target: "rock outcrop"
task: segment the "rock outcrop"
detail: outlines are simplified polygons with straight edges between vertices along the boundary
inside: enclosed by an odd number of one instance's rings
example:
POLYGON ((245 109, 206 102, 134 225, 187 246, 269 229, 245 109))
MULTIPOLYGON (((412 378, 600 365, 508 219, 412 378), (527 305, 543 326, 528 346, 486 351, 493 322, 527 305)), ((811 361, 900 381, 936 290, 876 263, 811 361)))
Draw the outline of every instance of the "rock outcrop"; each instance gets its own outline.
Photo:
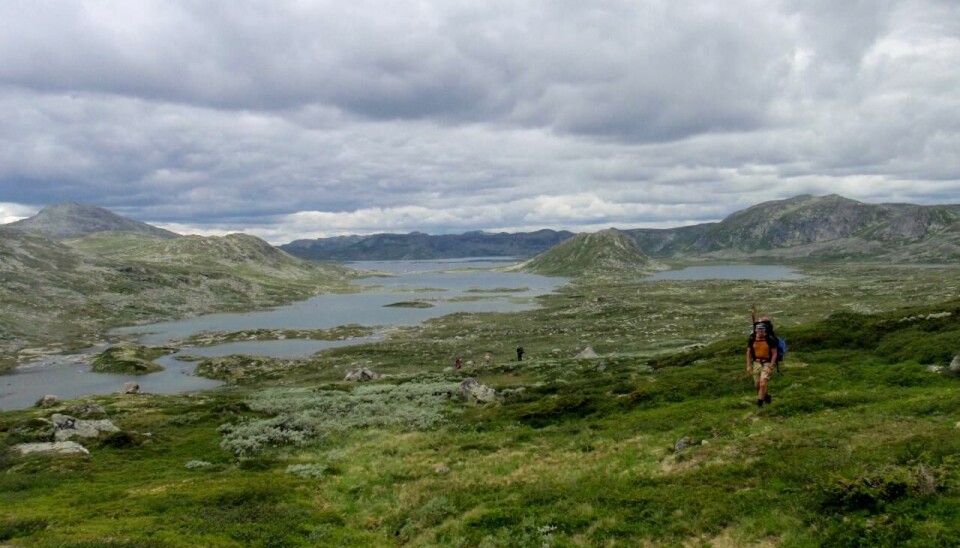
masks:
POLYGON ((60 442, 27 443, 14 445, 12 449, 22 455, 33 454, 38 453, 42 454, 46 453, 59 454, 89 454, 89 451, 81 445, 72 441, 64 441, 60 442))
POLYGON ((473 378, 468 378, 461 382, 459 389, 461 394, 468 402, 477 403, 491 403, 497 401, 497 395, 496 390, 479 382, 473 378))
POLYGON ((57 441, 65 441, 74 437, 87 438, 95 438, 104 432, 118 432, 121 430, 109 420, 82 420, 71 416, 59 414, 55 414, 51 417, 55 430, 54 439, 57 441))
POLYGON ((363 382, 377 379, 379 375, 371 370, 364 368, 360 368, 355 370, 348 372, 344 380, 352 382, 363 382))

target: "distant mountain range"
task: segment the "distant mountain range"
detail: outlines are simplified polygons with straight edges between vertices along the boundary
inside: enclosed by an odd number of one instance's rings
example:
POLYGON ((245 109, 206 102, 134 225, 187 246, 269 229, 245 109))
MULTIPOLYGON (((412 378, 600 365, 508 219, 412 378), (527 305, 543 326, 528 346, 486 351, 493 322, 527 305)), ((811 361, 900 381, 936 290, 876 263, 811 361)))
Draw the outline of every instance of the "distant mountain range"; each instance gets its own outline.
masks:
MULTIPOLYGON (((903 262, 939 262, 960 260, 960 205, 866 204, 836 195, 820 196, 802 195, 788 199, 766 202, 732 214, 722 221, 668 229, 633 229, 621 231, 636 242, 644 254, 656 259, 782 259, 812 257, 826 259, 879 259, 903 262)), ((298 240, 279 247, 293 255, 314 260, 344 261, 353 260, 421 259, 492 256, 532 257, 573 236, 571 232, 543 230, 532 233, 499 233, 469 232, 461 235, 391 234, 298 240)))
POLYGON ((573 232, 565 231, 541 230, 529 233, 492 233, 477 231, 456 235, 430 235, 418 232, 406 234, 377 234, 366 236, 347 236, 294 241, 280 246, 286 252, 305 259, 329 261, 443 259, 470 257, 532 257, 573 236, 573 232))
MULTIPOLYGON (((820 196, 802 195, 783 200, 765 202, 732 214, 722 221, 668 229, 629 229, 621 232, 634 240, 642 253, 654 259, 719 259, 736 260, 801 258, 883 260, 899 262, 940 262, 960 260, 960 205, 868 204, 836 195, 820 196)), ((540 230, 528 233, 492 233, 477 231, 454 235, 430 235, 418 232, 406 234, 381 234, 297 240, 278 247, 291 255, 314 261, 334 261, 442 259, 485 256, 531 258, 575 236, 569 231, 540 230)), ((132 234, 176 242, 182 238, 177 234, 113 214, 106 209, 71 202, 48 207, 34 217, 3 226, 42 235, 55 240, 84 239, 79 245, 91 248, 98 246, 93 234, 111 234, 102 252, 116 252, 121 244, 118 234, 126 234, 129 245, 140 246, 140 239, 129 240, 132 234)))

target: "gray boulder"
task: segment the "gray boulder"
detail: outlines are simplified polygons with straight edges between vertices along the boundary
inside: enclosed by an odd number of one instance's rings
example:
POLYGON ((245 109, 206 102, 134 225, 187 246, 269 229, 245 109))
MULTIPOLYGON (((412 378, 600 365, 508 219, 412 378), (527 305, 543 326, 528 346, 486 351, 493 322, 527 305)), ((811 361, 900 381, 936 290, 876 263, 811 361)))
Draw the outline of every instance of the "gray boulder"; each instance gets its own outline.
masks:
POLYGON ((123 394, 137 394, 141 393, 141 390, 139 384, 131 381, 132 382, 127 382, 123 384, 122 391, 123 394))
POLYGON ((676 442, 673 448, 674 452, 679 453, 687 449, 692 446, 697 445, 699 442, 690 438, 685 436, 676 442))
POLYGON ((118 432, 121 430, 108 420, 81 420, 70 416, 59 414, 54 414, 51 418, 53 422, 55 430, 54 437, 55 441, 65 441, 74 437, 87 438, 95 438, 104 432, 118 432))
POLYGON ((54 395, 45 395, 37 402, 37 406, 44 408, 50 408, 58 405, 60 401, 58 396, 54 395))
POLYGON ((363 382, 377 379, 380 375, 366 368, 360 368, 355 370, 348 372, 344 380, 352 382, 363 382))
POLYGON ((473 378, 468 378, 461 382, 459 389, 460 393, 468 402, 477 403, 489 403, 497 401, 497 395, 496 390, 479 382, 473 378))
POLYGON ((84 404, 72 406, 66 410, 75 415, 87 416, 92 415, 105 415, 106 413, 105 409, 100 405, 93 402, 88 402, 84 404))
POLYGON ((89 451, 81 445, 72 441, 62 441, 59 442, 29 443, 14 445, 13 450, 18 452, 22 455, 33 454, 37 453, 42 454, 89 454, 89 451))
POLYGON ((949 366, 949 370, 954 373, 960 373, 960 353, 953 358, 953 359, 949 366))

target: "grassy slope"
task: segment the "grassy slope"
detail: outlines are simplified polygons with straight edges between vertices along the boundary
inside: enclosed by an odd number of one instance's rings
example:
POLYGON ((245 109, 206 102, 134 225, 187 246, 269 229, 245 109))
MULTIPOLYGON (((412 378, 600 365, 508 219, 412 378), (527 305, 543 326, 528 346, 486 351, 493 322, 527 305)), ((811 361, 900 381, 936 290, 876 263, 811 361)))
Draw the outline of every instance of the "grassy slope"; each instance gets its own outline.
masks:
POLYGON ((0 287, 0 369, 15 366, 18 351, 25 348, 53 351, 65 348, 83 348, 99 340, 108 328, 227 310, 245 310, 291 302, 319 293, 343 287, 350 276, 345 269, 331 265, 316 265, 290 256, 255 238, 236 234, 221 238, 184 237, 166 241, 147 234, 102 233, 69 242, 67 246, 32 234, 0 229, 0 273, 5 281, 0 287))
MULTIPOLYGON (((836 267, 813 280, 762 283, 724 282, 576 285, 544 300, 544 308, 518 315, 456 315, 399 333, 382 344, 332 350, 315 359, 292 364, 271 390, 253 386, 194 397, 118 396, 97 398, 123 430, 149 434, 92 445, 90 458, 0 459, 0 540, 53 546, 111 542, 120 545, 408 545, 571 546, 662 544, 821 546, 948 546, 960 543, 959 380, 926 372, 926 364, 945 364, 960 339, 960 304, 955 302, 957 271, 836 267), (283 420, 257 432, 269 438, 304 431, 298 417, 359 391, 340 382, 345 371, 360 363, 395 376, 377 385, 386 390, 407 390, 406 404, 369 394, 311 419, 316 427, 302 444, 267 447, 240 458, 220 447, 219 425, 283 420), (751 383, 742 374, 743 315, 751 299, 777 320, 792 345, 783 376, 773 379, 774 405, 758 412, 752 403, 751 383), (459 375, 440 371, 457 355, 477 358, 489 349, 497 359, 492 366, 466 371, 497 388, 526 387, 503 406, 472 406, 418 396, 417 387, 457 382, 459 375), (587 343, 603 355, 599 361, 570 358, 587 343), (528 349, 529 362, 507 360, 518 341, 528 349), (684 352, 657 350, 712 340, 706 347, 684 352), (395 427, 373 417, 411 416, 395 427), (684 436, 696 443, 679 453, 671 449, 684 436), (213 464, 189 471, 184 464, 200 458, 213 464), (441 425, 424 419, 439 409, 447 418, 441 425), (321 385, 335 390, 303 390, 321 385)), ((52 412, 32 410, 1 415, 3 443, 18 441, 27 418, 52 412)))

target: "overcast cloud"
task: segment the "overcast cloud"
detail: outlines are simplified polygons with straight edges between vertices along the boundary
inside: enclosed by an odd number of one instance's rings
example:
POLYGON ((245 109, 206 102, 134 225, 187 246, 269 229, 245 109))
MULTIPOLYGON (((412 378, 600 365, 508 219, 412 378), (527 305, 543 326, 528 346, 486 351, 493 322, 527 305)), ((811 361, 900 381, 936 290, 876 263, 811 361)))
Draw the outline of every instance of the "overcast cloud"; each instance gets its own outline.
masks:
POLYGON ((960 203, 960 3, 950 0, 721 0, 713 1, 567 0, 275 1, 229 0, 5 0, 0 11, 0 223, 31 215, 46 205, 73 199, 183 233, 220 234, 241 230, 280 244, 299 238, 379 232, 564 229, 586 231, 609 227, 665 227, 715 220, 757 202, 803 194, 838 194, 868 202, 960 203))

